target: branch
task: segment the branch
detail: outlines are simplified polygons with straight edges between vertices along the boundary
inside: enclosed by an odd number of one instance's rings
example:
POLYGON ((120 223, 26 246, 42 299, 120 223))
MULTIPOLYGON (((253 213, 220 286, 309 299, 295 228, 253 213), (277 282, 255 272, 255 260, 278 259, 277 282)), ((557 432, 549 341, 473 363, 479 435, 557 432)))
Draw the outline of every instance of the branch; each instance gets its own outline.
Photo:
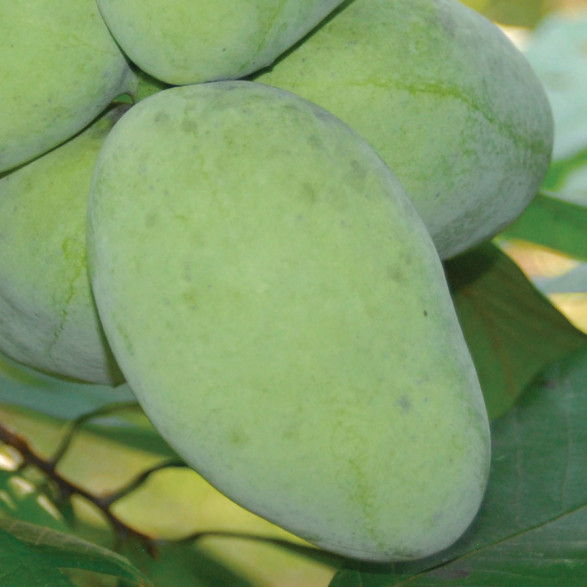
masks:
POLYGON ((84 423, 96 418, 106 416, 126 410, 137 410, 139 407, 137 402, 115 402, 80 416, 70 422, 68 429, 63 438, 60 445, 53 457, 52 461, 56 464, 63 456, 70 446, 74 436, 84 423))
POLYGON ((117 545, 130 538, 135 538, 142 544, 148 554, 154 558, 158 555, 155 538, 134 529, 120 519, 112 510, 114 504, 137 488, 149 478, 151 474, 165 468, 186 466, 183 462, 175 460, 162 463, 142 473, 120 490, 103 496, 95 495, 82 487, 64 477, 56 468, 65 451, 63 446, 68 445, 71 439, 69 434, 64 444, 61 445, 57 452, 57 457, 46 459, 39 455, 23 437, 10 430, 0 423, 0 442, 12 447, 19 453, 22 459, 22 468, 29 466, 35 467, 44 473, 57 487, 60 497, 64 500, 76 495, 91 503, 100 510, 112 527, 117 538, 117 545))

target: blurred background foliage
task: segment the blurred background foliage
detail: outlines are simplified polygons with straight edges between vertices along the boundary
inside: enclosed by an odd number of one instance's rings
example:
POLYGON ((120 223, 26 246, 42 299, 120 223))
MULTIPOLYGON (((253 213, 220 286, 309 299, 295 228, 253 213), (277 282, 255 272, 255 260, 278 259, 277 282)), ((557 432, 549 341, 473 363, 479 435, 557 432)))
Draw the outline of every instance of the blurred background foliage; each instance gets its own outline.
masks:
POLYGON ((577 12, 587 6, 587 2, 583 0, 463 0, 463 3, 483 14, 490 19, 500 24, 504 25, 528 28, 533 28, 548 14, 555 11, 568 13, 577 12))
MULTIPOLYGON (((553 108, 555 119, 555 144, 552 163, 542 188, 549 194, 582 207, 587 207, 587 0, 466 0, 463 2, 498 23, 525 54, 544 84, 553 108)), ((566 238, 572 228, 560 226, 544 224, 537 206, 529 210, 497 240, 502 248, 522 269, 531 280, 574 325, 587 332, 587 258, 583 255, 564 253, 556 244, 566 238), (519 236, 542 233, 542 237, 529 241, 519 236)), ((587 248, 587 237, 579 233, 574 241, 587 248)), ((570 216, 582 210, 569 208, 554 214, 566 213, 570 216)), ((578 231, 585 223, 576 216, 578 231)))
MULTIPOLYGON (((587 254, 582 255, 581 231, 585 224, 581 217, 587 203, 587 0, 464 0, 466 4, 497 22, 527 55, 548 89, 557 122, 557 141, 554 160, 544 185, 550 194, 495 241, 544 295, 579 329, 559 328, 562 317, 554 316, 538 296, 529 301, 534 311, 551 317, 552 328, 564 333, 558 347, 552 345, 544 360, 553 360, 565 349, 570 350, 584 343, 579 331, 587 332, 587 254), (556 209, 556 199, 575 204, 577 208, 556 209), (569 248, 564 244, 566 235, 576 231, 569 248), (578 27, 575 36, 568 33, 570 25, 578 27)), ((123 553, 153 579, 157 587, 252 585, 256 587, 327 587, 337 570, 337 560, 321 560, 270 543, 215 534, 193 543, 163 548, 158 561, 151 561, 137 542, 125 545, 123 553)), ((178 538, 197 531, 230 532, 274 537, 301 544, 296 538, 229 501, 193 472, 182 468, 170 468, 153 475, 144 485, 114 506, 116 514, 135 528, 165 539, 178 538)), ((111 402, 130 402, 133 396, 125 386, 115 389, 64 383, 16 366, 11 361, 0 358, 0 420, 19 432, 43 455, 53 455, 68 426, 68 421, 111 402)), ((88 421, 78 431, 58 470, 65 476, 99 494, 116 490, 150 467, 174 455, 139 410, 124 410, 88 421)), ((38 475, 31 471, 9 474, 19 464, 16 454, 5 447, 0 452, 0 511, 32 523, 39 523, 62 530, 72 523, 76 535, 110 548, 113 537, 108 526, 95 509, 79 498, 57 511, 48 499, 38 475)), ((521 279, 496 248, 481 249, 481 257, 490 258, 498 270, 487 277, 497 292, 502 279, 519 282, 519 304, 529 299, 521 279)), ((457 288, 457 300, 465 314, 484 321, 485 328, 492 327, 487 317, 474 316, 472 308, 489 290, 486 286, 477 294, 474 289, 457 288)), ((117 585, 115 579, 80 571, 69 575, 76 584, 90 587, 117 585)), ((495 415, 510 407, 517 396, 504 399, 495 394, 495 415)), ((515 353, 517 339, 506 332, 508 352, 515 353)), ((569 367, 578 383, 585 382, 585 359, 580 376, 569 367)), ((532 324, 525 325, 527 339, 536 337, 532 324)), ((364 584, 345 582, 341 574, 340 585, 364 584)), ((525 381, 532 373, 520 374, 525 381)))

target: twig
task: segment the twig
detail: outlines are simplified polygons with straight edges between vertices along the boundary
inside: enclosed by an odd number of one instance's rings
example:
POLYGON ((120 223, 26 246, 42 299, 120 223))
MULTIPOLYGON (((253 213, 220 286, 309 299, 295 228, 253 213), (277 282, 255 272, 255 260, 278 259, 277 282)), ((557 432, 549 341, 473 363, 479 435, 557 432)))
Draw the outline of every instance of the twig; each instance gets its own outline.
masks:
POLYGON ((175 460, 162 463, 142 473, 121 489, 113 493, 102 496, 95 495, 77 484, 67 479, 57 470, 57 466, 64 453, 64 446, 68 447, 71 439, 69 434, 64 442, 57 451, 57 458, 46 459, 39 455, 23 437, 10 430, 0 423, 0 442, 12 447, 21 455, 23 467, 32 466, 43 472, 56 486, 61 498, 64 500, 76 495, 91 503, 100 510, 112 527, 117 538, 117 545, 130 538, 134 538, 140 541, 147 552, 151 557, 156 558, 157 554, 156 541, 150 536, 133 528, 121 520, 112 510, 113 505, 118 501, 136 489, 149 478, 151 474, 165 468, 186 466, 183 462, 175 460))
POLYGON ((129 409, 134 410, 139 409, 138 402, 116 402, 80 416, 71 422, 57 450, 54 455, 52 460, 56 466, 70 446, 75 434, 84 423, 93 419, 100 417, 107 416, 114 413, 129 409))

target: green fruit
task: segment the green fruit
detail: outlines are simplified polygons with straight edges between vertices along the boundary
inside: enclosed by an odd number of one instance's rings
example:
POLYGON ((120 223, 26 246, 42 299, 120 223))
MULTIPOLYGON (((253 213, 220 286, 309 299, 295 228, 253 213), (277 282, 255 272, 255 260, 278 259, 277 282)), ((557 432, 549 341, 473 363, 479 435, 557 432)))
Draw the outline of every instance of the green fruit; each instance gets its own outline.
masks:
POLYGON ((548 167, 553 141, 553 120, 545 91, 524 57, 495 25, 455 0, 357 0, 345 3, 342 9, 256 80, 292 91, 326 108, 355 129, 378 152, 401 181, 429 229, 441 257, 447 259, 498 233, 521 213, 535 195, 548 167))
POLYGON ((487 480, 490 448, 487 418, 476 374, 456 317, 439 258, 425 228, 397 180, 372 149, 350 128, 322 109, 290 93, 250 81, 210 83, 164 90, 139 103, 124 115, 105 142, 96 167, 89 204, 88 263, 97 306, 109 341, 132 390, 161 434, 204 477, 237 503, 326 549, 367 560, 394 560, 424 556, 448 546, 468 527, 480 504, 487 480))
POLYGON ((131 89, 133 85, 133 75, 125 58, 107 29, 93 0, 20 0, 13 2, 2 2, 0 9, 0 62, 3 66, 0 87, 0 102, 2 110, 0 121, 0 173, 24 163, 60 144, 81 130, 103 111, 114 97, 131 89))
POLYGON ((242 77, 270 64, 279 55, 297 41, 340 4, 342 0, 232 0, 175 0, 172 8, 158 0, 96 0, 99 8, 110 29, 122 48, 141 69, 167 83, 177 85, 242 77))
POLYGON ((123 378, 109 349, 99 322, 88 279, 85 251, 87 203, 94 166, 103 140, 125 108, 119 106, 106 114, 81 134, 56 149, 0 179, 0 241, 2 248, 0 259, 0 351, 17 361, 44 372, 94 383, 113 384, 122 382, 123 378))

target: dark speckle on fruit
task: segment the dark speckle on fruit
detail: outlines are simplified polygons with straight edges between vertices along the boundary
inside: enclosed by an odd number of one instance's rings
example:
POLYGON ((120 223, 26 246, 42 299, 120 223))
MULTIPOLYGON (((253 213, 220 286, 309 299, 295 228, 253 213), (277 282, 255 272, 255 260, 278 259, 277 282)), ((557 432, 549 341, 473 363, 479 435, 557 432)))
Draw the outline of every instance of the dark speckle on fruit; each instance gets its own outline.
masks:
POLYGON ((182 123, 182 129, 188 133, 197 133, 198 129, 198 125, 195 121, 187 119, 184 119, 182 123))
POLYGON ((324 147, 324 143, 322 139, 316 134, 310 134, 308 138, 308 141, 310 145, 318 149, 323 149, 324 147))
POLYGON ((229 433, 229 440, 232 445, 237 446, 243 446, 248 443, 248 436, 245 432, 240 429, 234 428, 229 433))
POLYGON ((192 310, 195 310, 197 307, 197 303, 198 297, 195 289, 191 288, 182 293, 181 299, 184 304, 192 310))
POLYGON ((390 279, 395 282, 402 282, 404 279, 404 273, 401 268, 393 265, 389 267, 387 271, 389 279, 390 279))
POLYGON ((154 122, 157 124, 165 124, 169 119, 169 115, 164 111, 159 111, 157 112, 156 112, 153 118, 154 122))
POLYGON ((407 395, 402 395, 397 399, 395 403, 403 412, 408 413, 410 412, 412 408, 412 404, 410 399, 407 395))

